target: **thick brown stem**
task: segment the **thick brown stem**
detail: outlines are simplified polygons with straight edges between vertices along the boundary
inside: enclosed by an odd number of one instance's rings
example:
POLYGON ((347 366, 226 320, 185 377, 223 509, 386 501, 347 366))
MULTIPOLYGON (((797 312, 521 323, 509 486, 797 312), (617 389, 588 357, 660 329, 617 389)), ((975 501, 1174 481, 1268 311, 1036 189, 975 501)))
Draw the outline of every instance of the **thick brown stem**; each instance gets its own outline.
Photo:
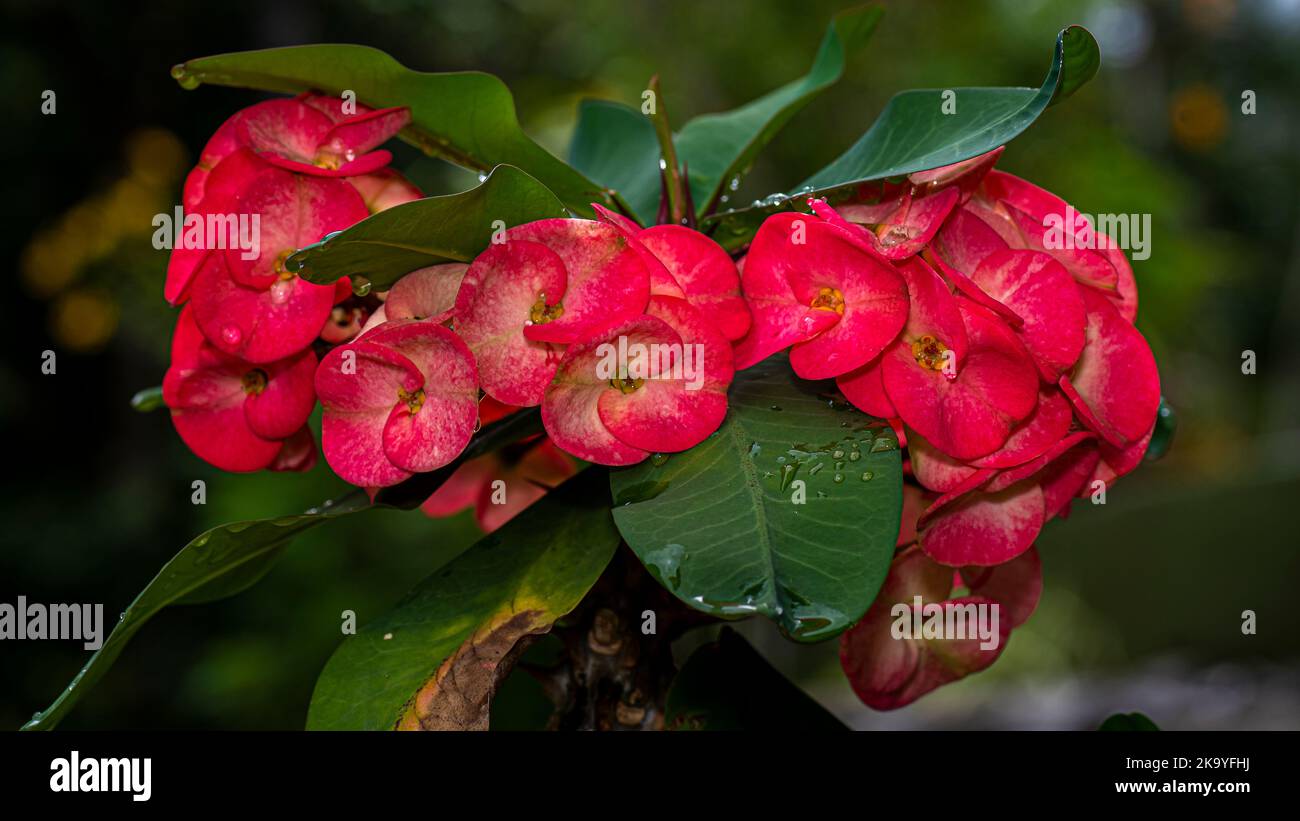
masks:
POLYGON ((711 618, 682 604, 651 577, 629 548, 623 546, 580 605, 552 630, 564 642, 563 658, 557 667, 530 671, 540 680, 557 707, 549 726, 555 730, 650 730, 663 728, 665 699, 676 669, 671 652, 672 642, 689 628, 711 622, 711 618))

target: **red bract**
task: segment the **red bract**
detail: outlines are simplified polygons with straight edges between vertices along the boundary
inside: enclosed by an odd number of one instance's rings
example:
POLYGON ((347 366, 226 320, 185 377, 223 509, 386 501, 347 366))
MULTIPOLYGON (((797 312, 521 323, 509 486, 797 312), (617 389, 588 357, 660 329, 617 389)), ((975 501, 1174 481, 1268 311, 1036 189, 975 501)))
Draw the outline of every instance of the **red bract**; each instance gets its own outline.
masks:
POLYGON ((598 203, 592 203, 593 208, 601 220, 617 228, 629 241, 632 248, 646 265, 649 272, 649 291, 652 296, 664 296, 685 299, 729 340, 737 340, 744 336, 751 324, 749 309, 741 292, 739 271, 736 264, 721 246, 703 234, 681 225, 664 224, 642 229, 631 219, 611 211, 598 203))
POLYGON ((1078 288, 1063 266, 1046 253, 1008 249, 996 251, 981 260, 971 275, 972 282, 990 297, 1015 313, 1022 323, 1016 330, 1044 380, 1053 383, 1076 363, 1084 345, 1084 304, 1078 288))
POLYGON ((1144 338, 1105 298, 1089 289, 1082 289, 1087 314, 1086 343, 1078 362, 1071 373, 1061 378, 1061 386, 1074 403, 1076 411, 1084 423, 1114 447, 1121 448, 1136 442, 1148 434, 1154 422, 1160 399, 1159 376, 1154 358, 1144 338))
POLYGON ((952 297, 935 273, 917 259, 906 270, 914 308, 902 337, 881 359, 884 390, 903 421, 942 451, 958 459, 972 459, 991 453, 1004 445, 1012 429, 1034 411, 1037 399, 1037 377, 1030 359, 1012 331, 988 311, 961 297, 952 297))
MULTIPOLYGON (((840 662, 858 698, 874 709, 885 710, 900 708, 935 689, 990 666, 1002 652, 1013 628, 1023 623, 1034 611, 1041 592, 1041 568, 1036 553, 1030 551, 1014 561, 994 569, 963 569, 956 580, 952 569, 933 562, 914 546, 896 557, 881 591, 862 620, 840 638, 840 662), (949 613, 961 613, 967 637, 943 637, 941 632, 923 626, 937 609, 940 618, 955 622, 949 613), (997 614, 997 634, 984 641, 975 633, 974 615, 977 607, 997 614), (958 583, 970 589, 970 595, 951 598, 958 583), (918 636, 910 625, 923 624, 918 636)), ((992 615, 985 626, 992 627, 992 615)))
POLYGON ((1043 251, 1052 255, 1082 284, 1101 290, 1130 324, 1136 318, 1137 298, 1135 281, 1128 261, 1111 238, 1095 230, 1091 224, 1059 197, 1006 172, 994 171, 987 175, 969 206, 971 211, 997 232, 1012 247, 1043 251))
POLYGON ((643 312, 649 295, 649 269, 619 229, 605 223, 586 220, 549 219, 510 228, 505 242, 492 244, 474 260, 461 281, 455 305, 455 328, 476 356, 485 393, 501 402, 519 406, 538 405, 556 369, 564 345, 577 342, 613 325, 633 319, 643 312))
POLYGON ((733 376, 730 347, 724 337, 689 303, 679 298, 658 296, 651 298, 646 314, 568 348, 542 401, 542 419, 547 432, 558 446, 581 459, 609 465, 626 465, 641 461, 653 452, 675 452, 693 447, 718 428, 726 412, 726 390, 733 376))
POLYGON ((409 122, 409 111, 403 108, 364 111, 336 120, 323 110, 320 100, 313 100, 313 106, 301 99, 276 99, 257 104, 240 113, 235 121, 234 134, 237 143, 251 149, 269 162, 291 171, 310 175, 343 177, 370 173, 388 164, 392 155, 376 148, 393 136, 409 122))
POLYGON ((198 324, 211 343, 226 352, 254 361, 270 361, 304 348, 319 334, 335 301, 336 286, 309 283, 285 268, 284 262, 292 252, 321 238, 324 234, 350 226, 368 214, 360 195, 345 181, 299 175, 273 168, 257 175, 240 200, 245 213, 259 215, 261 242, 256 258, 236 248, 209 252, 196 274, 191 296, 198 324))
POLYGON ((465 447, 473 433, 478 415, 477 373, 472 356, 458 336, 441 326, 429 321, 394 320, 366 334, 364 338, 332 350, 321 362, 314 380, 323 405, 322 448, 330 467, 344 480, 365 487, 391 486, 417 472, 429 472, 454 460, 465 447))
POLYGON ((271 467, 277 469, 304 469, 314 463, 314 443, 304 426, 316 402, 312 382, 316 366, 315 356, 309 349, 271 363, 253 364, 225 354, 206 341, 192 319, 191 311, 186 307, 179 317, 172 345, 172 363, 163 381, 163 395, 179 435, 196 455, 220 469, 241 472, 271 467))
POLYGON ((892 260, 902 260, 920 252, 931 240, 954 208, 970 197, 1001 154, 1000 148, 965 161, 910 175, 905 183, 878 182, 861 186, 853 199, 841 205, 836 213, 823 204, 813 206, 818 212, 829 211, 829 221, 838 221, 861 233, 880 256, 892 260))
POLYGON ((736 367, 744 369, 781 350, 791 346, 790 361, 796 373, 806 379, 835 377, 868 363, 897 336, 908 316, 907 289, 897 271, 874 253, 848 229, 823 221, 815 216, 788 213, 771 216, 761 225, 743 265, 742 286, 754 320, 748 334, 736 344, 736 367))

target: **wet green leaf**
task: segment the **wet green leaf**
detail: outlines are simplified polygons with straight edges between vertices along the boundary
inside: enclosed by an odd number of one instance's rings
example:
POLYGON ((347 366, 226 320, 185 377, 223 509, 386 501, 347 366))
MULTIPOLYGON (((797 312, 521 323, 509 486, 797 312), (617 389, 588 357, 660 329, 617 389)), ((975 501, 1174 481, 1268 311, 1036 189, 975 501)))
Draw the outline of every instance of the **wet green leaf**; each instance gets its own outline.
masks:
POLYGON ((205 603, 236 595, 261 579, 295 537, 327 520, 380 506, 411 509, 426 499, 465 461, 488 453, 537 430, 537 410, 528 409, 503 418, 483 428, 455 461, 440 470, 418 475, 379 493, 373 506, 363 491, 355 490, 316 509, 294 515, 233 523, 213 528, 193 539, 170 561, 127 608, 101 648, 94 653, 74 679, 47 710, 36 714, 22 729, 29 730, 51 730, 105 674, 137 631, 161 610, 172 605, 205 603))
POLYGON ((364 492, 357 490, 326 507, 302 514, 223 525, 209 530, 195 538, 167 563, 122 615, 105 642, 48 709, 35 715, 22 730, 52 730, 78 701, 109 669, 133 636, 158 612, 172 605, 205 603, 232 596, 248 588, 261 579, 295 537, 327 520, 369 508, 370 504, 364 492))
POLYGON ((363 278, 376 290, 386 290, 401 277, 416 269, 445 262, 470 262, 490 244, 496 221, 500 221, 507 228, 538 219, 567 216, 563 205, 545 186, 517 168, 499 165, 479 186, 461 193, 416 200, 381 211, 344 230, 297 251, 286 262, 287 267, 311 282, 331 283, 344 275, 363 278))
POLYGON ((745 244, 769 214, 800 207, 810 194, 834 199, 862 183, 943 166, 973 157, 1005 144, 1027 129, 1050 105, 1070 95, 1095 75, 1101 60, 1096 40, 1081 26, 1069 26, 1059 34, 1047 76, 1039 89, 1000 87, 907 90, 894 96, 868 131, 840 157, 796 187, 793 193, 774 194, 759 204, 714 215, 703 226, 717 228, 715 236, 725 247, 734 248, 745 244), (945 113, 945 94, 950 90, 952 107, 945 113))
POLYGON ((615 520, 625 540, 659 581, 690 606, 727 619, 762 613, 795 640, 810 642, 834 637, 860 618, 874 598, 889 568, 903 509, 901 459, 896 438, 887 425, 834 398, 832 383, 809 383, 795 378, 785 357, 773 357, 739 374, 730 392, 728 416, 718 432, 690 451, 611 471, 615 520))
POLYGON ((495 686, 499 661, 520 637, 549 630, 551 623, 577 605, 611 559, 620 540, 611 520, 603 470, 589 469, 565 483, 434 574, 423 580, 395 609, 367 623, 356 635, 346 638, 328 662, 317 683, 307 720, 308 729, 392 729, 400 720, 404 726, 472 726, 495 686))
POLYGON ((598 186, 535 143, 520 128, 511 91, 495 76, 481 72, 428 73, 410 70, 381 50, 359 45, 327 44, 297 46, 231 53, 190 60, 174 67, 171 73, 184 88, 195 88, 204 83, 294 94, 312 89, 336 96, 349 89, 355 93, 357 101, 373 107, 410 107, 412 120, 401 136, 428 154, 483 173, 501 164, 515 165, 540 181, 577 213, 591 216, 590 202, 611 203, 598 186))

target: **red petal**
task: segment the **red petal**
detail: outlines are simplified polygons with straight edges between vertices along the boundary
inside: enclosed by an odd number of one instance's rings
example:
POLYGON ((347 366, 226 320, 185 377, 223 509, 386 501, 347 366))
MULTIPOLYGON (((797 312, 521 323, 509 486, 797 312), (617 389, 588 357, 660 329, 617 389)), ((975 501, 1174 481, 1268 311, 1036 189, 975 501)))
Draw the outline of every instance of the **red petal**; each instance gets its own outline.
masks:
POLYGON ((1064 268, 1049 255, 1038 252, 1008 249, 992 253, 981 262, 972 276, 973 282, 992 298, 1014 311, 1025 322, 1018 332, 1046 383, 1054 383, 1077 362, 1084 344, 1085 311, 1080 288, 1064 268))
POLYGON ((1086 345, 1068 381, 1064 376, 1062 386, 1075 404, 1082 420, 1117 448, 1138 441, 1150 430, 1155 420, 1160 398, 1159 374, 1151 350, 1138 330, 1123 319, 1112 305, 1093 289, 1081 289, 1087 312, 1086 345))
POLYGON ((749 329, 751 320, 748 308, 740 292, 740 278, 734 262, 722 247, 701 233, 682 226, 666 224, 639 231, 637 238, 666 268, 685 293, 686 299, 701 311, 708 320, 715 324, 728 340, 741 339, 749 329))
POLYGON ((315 354, 309 349, 297 355, 261 366, 259 370, 266 375, 266 384, 260 393, 250 394, 244 402, 245 417, 250 429, 264 439, 286 439, 302 429, 315 406, 314 379, 317 363, 315 354))
POLYGON ((562 352, 559 347, 530 339, 525 334, 531 311, 539 301, 554 306, 566 292, 566 275, 563 260, 553 251, 540 243, 516 240, 491 245, 475 259, 465 273, 457 295, 455 329, 474 353, 483 390, 498 401, 517 406, 533 406, 541 403, 544 390, 553 377, 562 352))
POLYGON ((920 544, 926 554, 939 563, 955 567, 967 565, 986 566, 1000 564, 1018 556, 1030 547, 1037 536, 1044 521, 1044 502, 1042 489, 1030 480, 996 493, 974 493, 929 519, 920 535, 920 544))
POLYGON ((563 295, 563 313, 550 322, 528 326, 524 334, 534 341, 566 344, 640 315, 649 297, 649 270, 629 241, 617 228, 602 222, 572 219, 547 219, 511 228, 506 234, 509 239, 535 242, 544 245, 561 259, 567 279, 563 295))

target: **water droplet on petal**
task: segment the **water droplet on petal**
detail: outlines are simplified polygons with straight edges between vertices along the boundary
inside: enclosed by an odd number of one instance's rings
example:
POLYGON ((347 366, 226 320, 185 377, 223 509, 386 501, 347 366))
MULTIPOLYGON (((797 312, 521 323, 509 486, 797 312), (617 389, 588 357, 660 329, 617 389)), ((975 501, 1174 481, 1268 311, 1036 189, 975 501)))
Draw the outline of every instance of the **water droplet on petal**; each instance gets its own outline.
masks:
POLYGON ((293 281, 281 279, 276 281, 270 288, 270 297, 273 304, 280 305, 284 304, 289 298, 293 290, 293 281))
POLYGON ((221 333, 222 340, 230 346, 238 345, 242 338, 242 333, 238 326, 231 324, 227 324, 222 328, 221 333))

